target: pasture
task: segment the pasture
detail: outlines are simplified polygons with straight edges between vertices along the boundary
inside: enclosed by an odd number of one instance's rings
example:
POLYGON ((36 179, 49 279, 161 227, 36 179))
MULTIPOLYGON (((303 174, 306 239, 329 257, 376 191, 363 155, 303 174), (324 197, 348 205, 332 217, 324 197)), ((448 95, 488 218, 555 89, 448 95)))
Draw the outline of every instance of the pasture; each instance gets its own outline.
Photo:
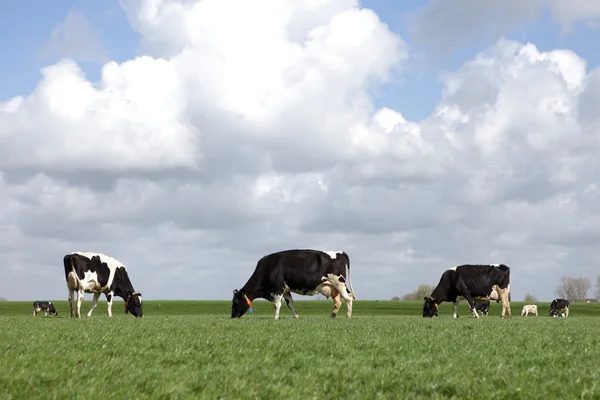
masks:
MULTIPOLYGON (((513 320, 499 319, 500 305, 492 302, 489 316, 477 320, 471 317, 464 302, 460 303, 459 320, 452 319, 451 304, 441 304, 439 318, 425 319, 421 318, 421 302, 381 301, 355 301, 353 320, 345 319, 345 304, 336 320, 329 319, 332 301, 301 301, 298 295, 297 308, 302 318, 294 320, 286 306, 282 306, 281 320, 273 321, 273 305, 265 301, 254 301, 255 312, 236 320, 230 319, 230 301, 144 301, 144 319, 136 319, 123 313, 123 302, 114 301, 112 319, 106 318, 106 302, 100 302, 92 318, 70 319, 67 301, 54 301, 60 317, 32 317, 32 302, 0 302, 0 399, 57 399, 68 398, 103 399, 185 399, 189 398, 224 399, 457 399, 461 398, 510 399, 558 398, 563 399, 598 398, 600 394, 599 359, 600 304, 573 303, 569 318, 548 318, 549 303, 538 303, 540 317, 519 317, 523 303, 512 302, 513 320)), ((81 310, 87 314, 91 303, 88 296, 81 310)))

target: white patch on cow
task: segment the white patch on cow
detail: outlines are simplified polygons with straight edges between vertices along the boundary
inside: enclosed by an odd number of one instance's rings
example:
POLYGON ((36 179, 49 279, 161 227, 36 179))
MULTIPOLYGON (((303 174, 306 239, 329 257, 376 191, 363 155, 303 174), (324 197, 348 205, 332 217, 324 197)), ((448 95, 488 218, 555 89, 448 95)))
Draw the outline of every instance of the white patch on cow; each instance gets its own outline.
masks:
POLYGON ((489 264, 494 267, 498 267, 501 265, 499 264, 495 263, 497 264, 489 264))
POLYGON ((448 268, 448 270, 451 270, 456 271, 457 267, 458 266, 453 266, 455 267, 448 268))
POLYGON ((322 251, 325 253, 332 259, 336 259, 338 254, 342 253, 339 251, 322 251))

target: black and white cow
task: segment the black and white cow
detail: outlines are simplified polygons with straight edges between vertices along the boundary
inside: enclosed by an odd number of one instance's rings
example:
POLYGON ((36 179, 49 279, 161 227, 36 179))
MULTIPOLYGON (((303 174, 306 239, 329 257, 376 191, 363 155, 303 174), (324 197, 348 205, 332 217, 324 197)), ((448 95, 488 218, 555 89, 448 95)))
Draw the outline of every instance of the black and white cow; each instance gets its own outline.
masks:
POLYGON ((331 317, 335 317, 340 309, 343 297, 347 307, 347 317, 352 318, 352 301, 355 297, 350 277, 350 263, 348 255, 342 251, 323 251, 307 249, 302 250, 286 250, 270 254, 261 258, 258 262, 254 272, 244 286, 239 290, 233 290, 232 311, 231 318, 239 318, 248 311, 252 312, 252 301, 257 298, 263 298, 274 303, 275 313, 275 319, 279 318, 282 299, 284 299, 296 318, 300 317, 296 311, 291 293, 311 296, 321 292, 326 298, 332 297, 334 301, 334 307, 331 317), (349 283, 350 291, 346 286, 346 277, 349 283))
POLYGON ((556 298, 558 299, 554 299, 551 303, 550 316, 557 317, 558 317, 559 314, 564 317, 568 317, 569 313, 569 306, 570 302, 566 299, 560 298, 556 298))
POLYGON ((489 299, 485 301, 476 301, 475 304, 475 308, 476 312, 481 312, 482 317, 483 316, 487 316, 489 312, 490 303, 489 299))
POLYGON ((508 316, 512 317, 509 298, 510 288, 510 268, 503 264, 476 265, 466 264, 448 269, 443 273, 437 286, 430 295, 424 298, 423 317, 432 317, 438 314, 438 305, 444 301, 453 303, 454 313, 454 318, 458 318, 457 311, 459 297, 463 297, 468 303, 474 317, 479 318, 473 300, 485 301, 491 299, 495 290, 502 305, 501 317, 505 318, 505 312, 508 311, 508 316))
POLYGON ((57 316, 57 312, 54 306, 51 302, 45 301, 34 301, 33 304, 33 316, 37 317, 38 313, 42 311, 44 311, 44 315, 47 316, 49 312, 52 316, 57 316))
POLYGON ((125 267, 120 261, 100 253, 75 252, 64 256, 64 263, 65 275, 69 292, 69 302, 71 317, 73 317, 73 301, 74 291, 78 292, 77 301, 76 317, 81 318, 80 311, 84 293, 94 293, 92 306, 87 315, 89 318, 96 306, 101 293, 106 294, 108 310, 108 316, 112 318, 112 302, 115 295, 125 299, 125 313, 129 312, 136 317, 142 317, 142 294, 134 290, 125 267))

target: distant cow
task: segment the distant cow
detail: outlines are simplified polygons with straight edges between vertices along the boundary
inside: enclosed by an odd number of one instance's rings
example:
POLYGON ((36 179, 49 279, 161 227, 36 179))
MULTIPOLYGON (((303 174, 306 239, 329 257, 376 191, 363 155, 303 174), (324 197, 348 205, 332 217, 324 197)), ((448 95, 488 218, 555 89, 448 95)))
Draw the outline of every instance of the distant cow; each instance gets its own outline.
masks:
POLYGON ((490 303, 489 299, 485 301, 477 301, 475 302, 475 306, 476 312, 481 312, 482 317, 483 315, 487 316, 489 311, 490 303))
POLYGON ((557 317, 559 314, 564 317, 568 317, 569 313, 569 304, 570 304, 568 300, 560 298, 561 299, 554 299, 551 304, 550 315, 550 316, 557 317))
POLYGON ((77 301, 76 317, 81 318, 80 311, 84 293, 94 293, 92 306, 87 315, 89 318, 96 306, 101 293, 106 294, 108 310, 108 316, 112 318, 112 302, 115 295, 125 299, 125 313, 129 312, 136 317, 142 317, 142 294, 134 290, 124 265, 116 259, 100 253, 93 253, 76 252, 65 255, 63 260, 66 280, 69 292, 69 302, 71 317, 73 317, 73 305, 74 291, 78 292, 77 301))
POLYGON ((52 316, 57 316, 57 312, 54 306, 51 302, 45 301, 34 301, 33 304, 33 316, 37 316, 39 312, 44 311, 44 316, 47 316, 49 312, 52 316))
POLYGON ((537 305, 526 305, 522 307, 521 316, 526 316, 529 314, 533 314, 537 316, 538 316, 537 305))
POLYGON ((262 257, 258 262, 254 272, 244 286, 239 290, 233 290, 232 311, 231 318, 240 318, 247 311, 252 312, 252 301, 257 298, 262 298, 274 302, 275 312, 275 319, 279 319, 280 309, 283 298, 296 319, 300 316, 296 312, 291 293, 311 296, 321 292, 326 298, 332 297, 334 301, 334 307, 331 317, 335 317, 340 309, 343 297, 347 307, 347 317, 352 318, 352 301, 355 297, 350 277, 350 263, 348 255, 342 251, 335 252, 304 249, 302 250, 287 250, 274 253, 262 257), (350 291, 346 286, 346 277, 349 283, 350 291))
POLYGON ((438 305, 444 301, 453 303, 454 313, 454 318, 458 317, 457 312, 459 297, 462 296, 468 303, 474 317, 479 318, 474 305, 474 300, 486 301, 492 298, 493 292, 496 291, 502 305, 501 317, 504 318, 507 310, 509 318, 512 317, 510 306, 510 268, 503 264, 477 265, 465 264, 448 269, 443 273, 437 286, 430 295, 424 298, 423 317, 432 317, 438 314, 438 305))

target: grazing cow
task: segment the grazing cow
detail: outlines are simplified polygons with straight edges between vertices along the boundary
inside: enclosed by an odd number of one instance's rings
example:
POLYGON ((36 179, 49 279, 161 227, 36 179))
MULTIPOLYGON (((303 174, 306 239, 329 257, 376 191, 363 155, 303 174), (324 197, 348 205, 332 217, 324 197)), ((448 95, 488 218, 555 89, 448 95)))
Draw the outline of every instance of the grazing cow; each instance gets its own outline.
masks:
POLYGON ((538 316, 537 305, 526 305, 522 307, 521 316, 526 316, 529 314, 533 314, 537 316, 538 316))
POLYGON ((557 317, 559 314, 564 317, 568 317, 569 313, 569 304, 570 304, 568 300, 560 298, 561 299, 554 299, 551 304, 550 315, 550 316, 557 317), (562 311, 562 313, 559 312, 562 311))
POLYGON ((45 301, 34 301, 33 304, 33 316, 37 317, 38 313, 42 311, 44 311, 44 316, 47 316, 49 312, 52 316, 57 316, 57 312, 54 306, 51 302, 45 301))
POLYGON ((279 319, 280 309, 283 298, 296 319, 300 316, 296 312, 291 293, 311 296, 321 292, 326 298, 332 297, 334 301, 334 307, 331 317, 335 318, 341 306, 343 297, 347 307, 347 317, 352 318, 352 301, 355 297, 350 277, 350 263, 348 255, 342 251, 333 252, 305 249, 303 250, 286 250, 270 254, 261 258, 258 262, 254 272, 244 286, 239 290, 233 290, 232 311, 231 318, 239 318, 247 311, 252 312, 252 301, 257 298, 263 298, 274 303, 275 313, 275 319, 279 319), (349 291, 346 286, 346 269, 349 286, 349 291))
POLYGON ((125 299, 125 313, 129 312, 136 317, 142 317, 142 294, 134 290, 125 267, 122 263, 111 257, 98 253, 75 252, 64 256, 64 263, 65 275, 69 292, 69 302, 71 317, 73 317, 73 301, 74 291, 78 293, 77 302, 76 317, 81 318, 80 311, 84 293, 94 293, 92 306, 87 315, 89 318, 96 306, 101 293, 106 294, 108 310, 108 316, 112 318, 112 302, 115 295, 125 299))
POLYGON ((484 316, 484 315, 487 316, 489 311, 490 303, 489 299, 485 301, 477 301, 475 302, 475 306, 476 312, 481 312, 481 315, 484 316))
POLYGON ((423 316, 428 318, 438 315, 438 305, 444 301, 453 303, 454 313, 454 318, 458 318, 457 311, 459 297, 462 296, 468 303, 474 317, 480 318, 475 309, 474 300, 484 301, 491 299, 495 290, 502 305, 501 319, 505 317, 505 312, 508 311, 508 317, 512 317, 510 306, 510 268, 503 264, 477 265, 466 264, 450 268, 443 273, 437 286, 429 296, 424 297, 423 316))

